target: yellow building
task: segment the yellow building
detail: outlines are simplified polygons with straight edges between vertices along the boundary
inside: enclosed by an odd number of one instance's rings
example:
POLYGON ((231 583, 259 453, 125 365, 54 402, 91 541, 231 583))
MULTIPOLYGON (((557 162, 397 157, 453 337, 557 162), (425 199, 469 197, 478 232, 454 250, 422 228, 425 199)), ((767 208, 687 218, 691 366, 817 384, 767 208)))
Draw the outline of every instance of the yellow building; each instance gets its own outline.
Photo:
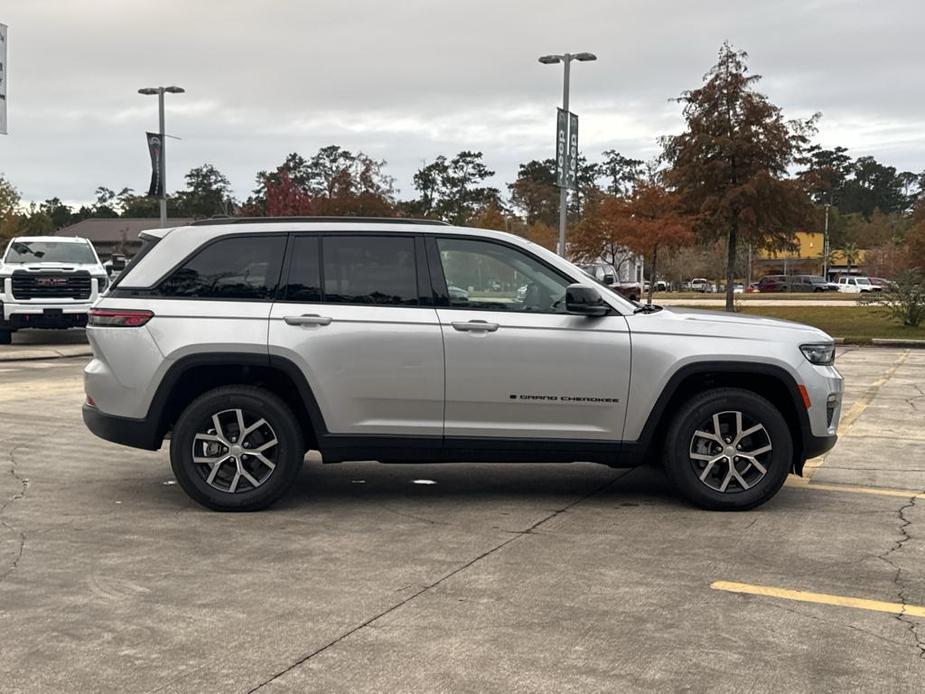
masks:
MULTIPOLYGON (((794 244, 791 249, 780 251, 758 250, 753 257, 753 274, 757 277, 770 274, 778 274, 793 275, 798 274, 821 275, 823 271, 824 237, 823 232, 799 231, 794 234, 794 244)), ((848 261, 842 249, 830 249, 828 266, 830 278, 848 272, 848 261)), ((859 273, 864 265, 865 251, 858 249, 852 260, 850 268, 853 275, 859 273)))

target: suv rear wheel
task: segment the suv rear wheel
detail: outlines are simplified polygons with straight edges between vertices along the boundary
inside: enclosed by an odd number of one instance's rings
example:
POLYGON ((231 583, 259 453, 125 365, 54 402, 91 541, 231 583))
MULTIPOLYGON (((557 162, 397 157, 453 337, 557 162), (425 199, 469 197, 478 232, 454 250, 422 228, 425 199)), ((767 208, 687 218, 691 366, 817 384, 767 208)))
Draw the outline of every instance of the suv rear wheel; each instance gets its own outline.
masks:
POLYGON ((226 511, 251 511, 266 508, 280 498, 292 485, 302 466, 304 449, 298 423, 288 406, 274 394, 260 388, 244 386, 226 386, 207 392, 192 402, 181 414, 173 430, 170 448, 171 465, 178 482, 191 498, 208 508, 226 511))
POLYGON ((665 467, 668 478, 681 494, 698 506, 712 510, 745 510, 756 507, 771 498, 782 486, 792 466, 793 444, 790 430, 780 411, 770 402, 751 391, 729 388, 709 390, 683 405, 669 428, 665 452, 665 467))

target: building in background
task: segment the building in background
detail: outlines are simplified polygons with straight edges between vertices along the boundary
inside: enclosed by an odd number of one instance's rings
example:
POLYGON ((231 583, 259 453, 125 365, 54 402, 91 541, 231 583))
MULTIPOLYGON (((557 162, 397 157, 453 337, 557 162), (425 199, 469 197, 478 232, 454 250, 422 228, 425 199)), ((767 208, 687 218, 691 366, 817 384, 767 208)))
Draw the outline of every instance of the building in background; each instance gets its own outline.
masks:
MULTIPOLYGON (((159 220, 155 218, 89 218, 75 224, 60 228, 55 232, 55 236, 75 236, 89 239, 103 261, 115 254, 121 254, 131 258, 140 247, 141 242, 138 236, 144 230, 159 228, 159 220)), ((167 227, 184 226, 190 223, 193 219, 185 218, 173 218, 167 220, 167 227)))

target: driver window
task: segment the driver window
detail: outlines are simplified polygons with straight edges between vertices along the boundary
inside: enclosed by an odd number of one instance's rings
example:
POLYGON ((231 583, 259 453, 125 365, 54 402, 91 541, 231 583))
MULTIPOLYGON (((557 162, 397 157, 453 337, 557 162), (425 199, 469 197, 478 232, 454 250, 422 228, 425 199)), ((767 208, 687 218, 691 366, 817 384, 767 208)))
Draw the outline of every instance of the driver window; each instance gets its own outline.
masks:
POLYGON ((450 307, 513 312, 565 313, 565 293, 570 281, 521 251, 503 245, 477 240, 442 238, 437 241, 449 295, 450 307))

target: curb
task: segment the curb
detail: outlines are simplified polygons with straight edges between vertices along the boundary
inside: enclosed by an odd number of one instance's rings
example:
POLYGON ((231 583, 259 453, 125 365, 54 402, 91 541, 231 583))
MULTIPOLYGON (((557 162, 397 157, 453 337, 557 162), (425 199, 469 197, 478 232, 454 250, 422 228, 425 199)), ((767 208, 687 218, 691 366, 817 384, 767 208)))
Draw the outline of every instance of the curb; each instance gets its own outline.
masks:
POLYGON ((873 345, 880 346, 889 346, 913 348, 925 348, 925 340, 911 339, 893 339, 873 338, 871 341, 873 345))
POLYGON ((30 350, 19 354, 4 354, 0 353, 0 363, 27 361, 49 360, 67 358, 88 357, 92 357, 92 351, 90 349, 74 353, 64 353, 49 351, 30 350))

